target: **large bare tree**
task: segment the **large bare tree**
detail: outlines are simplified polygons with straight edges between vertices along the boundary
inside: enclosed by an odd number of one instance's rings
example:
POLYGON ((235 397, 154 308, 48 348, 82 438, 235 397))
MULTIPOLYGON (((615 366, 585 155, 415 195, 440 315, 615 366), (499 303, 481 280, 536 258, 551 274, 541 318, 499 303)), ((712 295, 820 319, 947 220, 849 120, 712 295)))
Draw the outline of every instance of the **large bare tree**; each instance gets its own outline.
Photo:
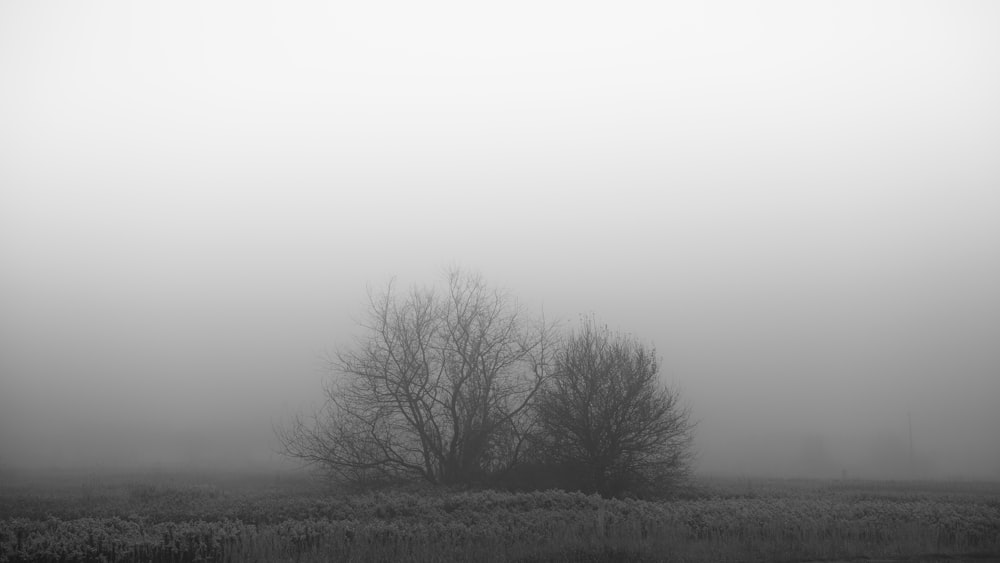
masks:
POLYGON ((585 319, 580 330, 572 334, 555 359, 552 375, 539 395, 535 410, 539 427, 535 451, 543 462, 563 469, 562 485, 608 495, 631 494, 649 495, 666 491, 689 472, 693 427, 688 409, 681 404, 679 393, 661 380, 655 350, 630 337, 599 327, 593 319, 585 319))
POLYGON ((552 330, 543 321, 527 321, 516 302, 506 293, 489 287, 480 276, 452 268, 447 274, 444 291, 415 287, 401 298, 391 283, 383 293, 369 293, 368 317, 362 324, 364 334, 353 348, 341 351, 328 360, 332 374, 325 387, 326 405, 311 418, 296 417, 291 423, 277 429, 285 454, 319 466, 343 482, 361 485, 419 479, 436 484, 466 484, 507 469, 517 462, 532 423, 529 407, 546 379, 547 354, 551 353, 552 330))

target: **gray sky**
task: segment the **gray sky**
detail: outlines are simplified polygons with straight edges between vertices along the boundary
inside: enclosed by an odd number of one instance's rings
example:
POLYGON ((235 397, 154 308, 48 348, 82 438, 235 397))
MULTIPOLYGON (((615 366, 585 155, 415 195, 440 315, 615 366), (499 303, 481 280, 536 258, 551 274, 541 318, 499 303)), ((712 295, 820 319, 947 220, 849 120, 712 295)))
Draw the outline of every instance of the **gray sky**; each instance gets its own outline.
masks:
POLYGON ((698 420, 701 471, 785 474, 847 470, 872 475, 899 472, 910 411, 920 467, 939 475, 1000 475, 1000 66, 1000 5, 992 2, 532 2, 459 2, 3 2, 0 14, 0 464, 271 463, 271 423, 319 399, 318 354, 349 343, 369 284, 432 282, 449 263, 476 269, 533 308, 570 325, 589 312, 658 346, 669 378, 682 386, 698 420))

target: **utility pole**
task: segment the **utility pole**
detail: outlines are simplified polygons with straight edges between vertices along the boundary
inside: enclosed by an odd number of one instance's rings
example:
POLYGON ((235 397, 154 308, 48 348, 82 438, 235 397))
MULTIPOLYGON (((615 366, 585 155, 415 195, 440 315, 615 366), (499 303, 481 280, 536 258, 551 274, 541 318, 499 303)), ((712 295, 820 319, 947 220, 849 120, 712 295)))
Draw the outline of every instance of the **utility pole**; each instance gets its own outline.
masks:
POLYGON ((907 412, 908 421, 909 441, 909 462, 911 478, 914 474, 914 455, 913 444, 912 421, 911 414, 909 410, 907 412))

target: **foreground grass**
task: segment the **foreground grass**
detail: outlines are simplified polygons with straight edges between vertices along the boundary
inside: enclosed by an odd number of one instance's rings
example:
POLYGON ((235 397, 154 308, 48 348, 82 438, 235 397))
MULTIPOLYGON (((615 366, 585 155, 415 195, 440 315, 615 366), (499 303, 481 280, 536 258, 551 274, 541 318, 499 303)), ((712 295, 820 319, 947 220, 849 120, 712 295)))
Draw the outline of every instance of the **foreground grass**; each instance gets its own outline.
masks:
POLYGON ((11 483, 0 486, 0 561, 16 561, 554 561, 796 561, 870 558, 895 559, 962 554, 1000 554, 1000 485, 794 481, 724 482, 702 481, 668 501, 609 500, 566 492, 525 493, 420 491, 338 496, 305 481, 213 481, 205 478, 136 476, 124 478, 11 483))

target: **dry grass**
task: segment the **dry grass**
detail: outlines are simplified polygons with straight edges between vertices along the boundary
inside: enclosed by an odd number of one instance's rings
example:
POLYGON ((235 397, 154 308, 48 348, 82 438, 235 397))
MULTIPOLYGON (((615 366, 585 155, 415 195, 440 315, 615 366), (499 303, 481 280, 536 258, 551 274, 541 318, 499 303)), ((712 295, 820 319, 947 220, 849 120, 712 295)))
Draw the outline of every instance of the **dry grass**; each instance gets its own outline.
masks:
POLYGON ((107 477, 80 481, 10 480, 0 487, 0 561, 467 561, 519 561, 527 563, 566 561, 859 561, 879 559, 890 561, 969 560, 973 555, 1000 559, 1000 485, 957 483, 888 483, 801 481, 697 481, 668 501, 608 500, 574 493, 404 492, 338 496, 304 480, 278 480, 271 476, 236 481, 176 476, 107 477))

